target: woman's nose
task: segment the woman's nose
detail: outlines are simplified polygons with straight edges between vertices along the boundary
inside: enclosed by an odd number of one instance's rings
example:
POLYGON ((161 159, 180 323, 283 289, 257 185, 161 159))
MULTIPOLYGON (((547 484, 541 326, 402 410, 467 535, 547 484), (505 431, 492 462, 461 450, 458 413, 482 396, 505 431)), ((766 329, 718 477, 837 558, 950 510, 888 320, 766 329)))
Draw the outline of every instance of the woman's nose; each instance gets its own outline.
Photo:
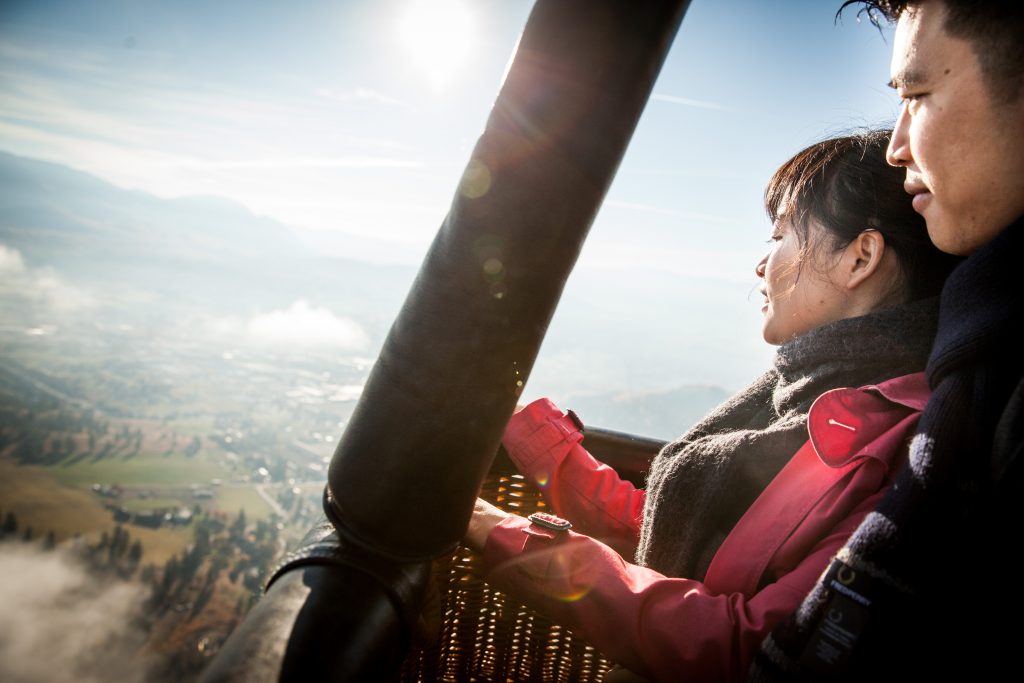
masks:
POLYGON ((765 278, 765 271, 766 265, 768 258, 767 254, 755 265, 755 272, 758 278, 765 278))

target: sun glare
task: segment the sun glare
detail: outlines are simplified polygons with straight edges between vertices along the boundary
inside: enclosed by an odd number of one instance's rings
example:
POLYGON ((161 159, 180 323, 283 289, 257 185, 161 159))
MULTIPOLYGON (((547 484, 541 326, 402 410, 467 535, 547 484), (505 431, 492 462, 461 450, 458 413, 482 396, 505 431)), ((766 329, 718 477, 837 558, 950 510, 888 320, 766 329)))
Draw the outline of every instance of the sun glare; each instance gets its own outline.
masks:
POLYGON ((459 71, 466 63, 475 41, 475 24, 472 12, 468 4, 462 0, 410 0, 403 10, 398 26, 399 41, 433 87, 443 87, 456 78, 459 71))

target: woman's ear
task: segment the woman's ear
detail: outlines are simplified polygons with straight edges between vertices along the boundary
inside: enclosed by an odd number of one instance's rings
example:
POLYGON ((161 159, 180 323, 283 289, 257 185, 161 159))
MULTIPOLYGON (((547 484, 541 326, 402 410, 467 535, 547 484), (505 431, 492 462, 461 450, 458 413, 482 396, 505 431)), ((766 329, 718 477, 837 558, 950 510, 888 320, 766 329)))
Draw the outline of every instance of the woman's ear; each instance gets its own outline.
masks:
POLYGON ((868 229, 861 232, 844 250, 842 274, 845 279, 844 285, 850 290, 855 289, 870 279, 881 267, 886 248, 885 239, 882 233, 874 229, 868 229))

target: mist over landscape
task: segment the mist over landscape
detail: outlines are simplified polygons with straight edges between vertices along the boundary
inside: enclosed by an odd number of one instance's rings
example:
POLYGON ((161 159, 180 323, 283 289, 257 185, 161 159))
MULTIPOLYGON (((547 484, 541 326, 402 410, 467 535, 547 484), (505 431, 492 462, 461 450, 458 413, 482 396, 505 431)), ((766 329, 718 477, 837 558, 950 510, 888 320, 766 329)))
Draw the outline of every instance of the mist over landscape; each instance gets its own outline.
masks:
MULTIPOLYGON (((146 402, 194 405, 194 400, 231 406, 255 399, 237 381, 250 371, 254 382, 269 382, 263 375, 281 373, 280 396, 317 388, 336 401, 352 401, 416 273, 411 266, 372 264, 314 252, 281 223, 255 216, 233 202, 206 197, 166 200, 122 189, 59 165, 0 154, 0 289, 10 361, 49 352, 62 364, 103 365, 105 382, 137 383, 131 402, 147 392, 146 402), (310 373, 326 381, 318 388, 289 376, 292 370, 310 373)), ((692 395, 717 397, 710 387, 734 389, 760 369, 763 350, 754 358, 742 358, 748 349, 761 347, 754 317, 737 315, 753 286, 711 283, 649 272, 591 270, 571 280, 526 396, 550 395, 564 402, 604 395, 617 407, 601 415, 602 426, 670 438, 703 413, 708 397, 688 409, 683 385, 694 385, 692 395), (645 395, 676 396, 657 400, 662 417, 643 416, 645 395)), ((108 410, 124 401, 116 392, 110 392, 108 410)), ((90 402, 101 398, 95 394, 75 397, 90 402)))
MULTIPOLYGON (((30 553, 53 548, 54 575, 73 585, 110 586, 111 595, 137 595, 110 614, 91 606, 109 647, 126 648, 123 662, 144 656, 146 677, 174 679, 196 672, 251 606, 270 562, 296 540, 317 515, 327 462, 361 391, 378 350, 416 272, 411 266, 374 264, 316 252, 282 224, 253 214, 229 201, 206 196, 168 200, 121 188, 67 167, 0 153, 0 516, 0 555, 23 567, 30 553)), ((729 330, 747 322, 718 315, 719 330, 705 323, 697 336, 685 319, 711 321, 727 296, 747 296, 743 286, 724 291, 674 276, 626 271, 587 271, 571 283, 525 396, 550 395, 594 425, 666 439, 678 434, 728 394, 722 385, 742 374, 728 353, 741 354, 750 334, 732 336, 729 330)), ((0 634, 0 672, 37 671, 27 664, 42 641, 0 634)), ((85 678, 104 668, 83 648, 81 661, 65 667, 85 678)))

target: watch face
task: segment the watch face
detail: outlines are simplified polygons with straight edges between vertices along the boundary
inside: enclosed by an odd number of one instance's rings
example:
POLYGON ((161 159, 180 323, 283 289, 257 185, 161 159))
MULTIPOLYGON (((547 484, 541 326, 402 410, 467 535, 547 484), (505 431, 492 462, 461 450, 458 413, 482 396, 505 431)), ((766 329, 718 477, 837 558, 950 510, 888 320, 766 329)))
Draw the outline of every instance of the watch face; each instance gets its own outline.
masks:
POLYGON ((572 524, 568 521, 551 514, 541 512, 537 512, 528 516, 528 520, 535 525, 548 529, 556 531, 567 531, 572 528, 572 524))
POLYGON ((573 422, 574 426, 582 433, 586 430, 583 422, 576 413, 572 410, 568 410, 566 414, 569 419, 573 422))

